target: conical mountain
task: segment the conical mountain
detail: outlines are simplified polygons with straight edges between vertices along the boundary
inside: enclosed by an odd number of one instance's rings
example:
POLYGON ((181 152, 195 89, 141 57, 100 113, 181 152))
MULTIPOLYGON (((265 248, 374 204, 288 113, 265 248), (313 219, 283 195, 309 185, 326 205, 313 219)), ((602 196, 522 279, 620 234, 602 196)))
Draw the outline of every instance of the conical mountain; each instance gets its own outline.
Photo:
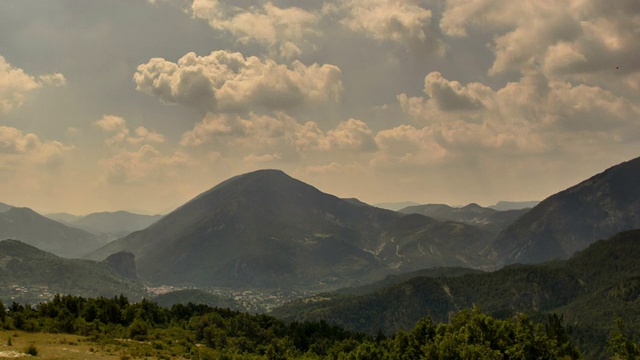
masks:
POLYGON ((640 228, 640 157, 613 167, 553 196, 546 199, 521 217, 499 235, 492 246, 494 258, 504 263, 524 262, 529 263, 561 258, 567 258, 599 239, 607 238, 623 230, 640 228))
MULTIPOLYGON (((411 250, 413 257, 402 255, 402 246, 415 246, 421 239, 410 239, 408 235, 394 229, 403 215, 394 212, 373 207, 357 205, 320 191, 277 170, 261 170, 232 178, 203 193, 144 230, 133 233, 108 245, 90 256, 94 259, 101 260, 113 253, 124 250, 135 254, 138 274, 142 279, 156 283, 206 286, 292 288, 315 288, 336 287, 376 278, 398 268, 429 267, 414 257, 419 249, 411 250)), ((424 217, 416 223, 422 226, 433 226, 433 220, 424 217)), ((454 265, 460 265, 461 261, 452 254, 454 265)), ((451 227, 450 232, 459 231, 460 224, 451 227)), ((431 266, 444 265, 439 261, 431 266)))
POLYGON ((45 251, 51 252, 59 256, 70 258, 83 256, 96 249, 102 245, 96 236, 85 231, 68 226, 45 217, 28 208, 22 208, 14 207, 7 211, 0 214, 0 240, 5 239, 16 239, 45 251))

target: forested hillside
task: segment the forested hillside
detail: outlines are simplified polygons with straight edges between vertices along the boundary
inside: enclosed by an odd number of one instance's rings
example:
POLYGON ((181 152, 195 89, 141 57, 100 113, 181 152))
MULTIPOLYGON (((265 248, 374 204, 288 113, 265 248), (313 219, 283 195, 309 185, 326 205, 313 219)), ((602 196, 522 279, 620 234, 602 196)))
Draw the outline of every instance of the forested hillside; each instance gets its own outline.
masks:
MULTIPOLYGON (((408 332, 400 331, 389 337, 379 334, 375 336, 346 331, 323 321, 285 323, 267 315, 254 315, 189 303, 185 305, 177 304, 168 309, 146 300, 132 304, 123 296, 112 298, 86 298, 70 296, 57 296, 50 302, 30 307, 12 303, 6 312, 0 310, 0 323, 4 329, 85 335, 84 341, 95 342, 91 355, 120 353, 120 358, 187 359, 421 359, 576 359, 580 357, 579 349, 572 343, 569 329, 558 316, 550 315, 545 323, 536 323, 524 315, 504 320, 495 319, 476 308, 464 310, 454 315, 448 324, 437 324, 429 318, 420 319, 408 332)), ((618 333, 615 344, 621 349, 632 344, 623 333, 618 333)), ((38 346, 46 348, 47 344, 32 343, 29 350, 31 354, 38 352, 38 346)))

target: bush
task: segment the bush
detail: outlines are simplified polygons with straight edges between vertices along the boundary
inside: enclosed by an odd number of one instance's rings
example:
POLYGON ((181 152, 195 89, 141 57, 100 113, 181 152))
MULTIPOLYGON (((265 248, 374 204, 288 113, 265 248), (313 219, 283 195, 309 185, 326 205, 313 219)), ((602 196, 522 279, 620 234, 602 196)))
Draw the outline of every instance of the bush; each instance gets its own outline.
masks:
POLYGON ((36 356, 38 355, 38 351, 35 345, 32 343, 25 349, 25 353, 32 356, 36 356))

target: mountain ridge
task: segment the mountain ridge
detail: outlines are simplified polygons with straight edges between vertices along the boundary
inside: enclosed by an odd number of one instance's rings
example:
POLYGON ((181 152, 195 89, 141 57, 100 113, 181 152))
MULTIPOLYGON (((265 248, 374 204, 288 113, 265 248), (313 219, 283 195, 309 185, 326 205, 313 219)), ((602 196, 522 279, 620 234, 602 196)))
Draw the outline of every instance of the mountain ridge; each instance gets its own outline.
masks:
POLYGON ((555 259, 565 259, 599 239, 609 237, 618 232, 629 229, 640 228, 640 158, 636 158, 611 167, 565 190, 548 197, 501 232, 492 245, 493 253, 488 256, 503 264, 518 262, 532 263, 555 259))
POLYGON ((71 227, 45 217, 28 208, 13 207, 12 209, 0 214, 0 239, 6 239, 13 238, 17 239, 46 251, 50 251, 57 255, 69 258, 82 256, 96 249, 102 245, 97 237, 85 231, 71 227))

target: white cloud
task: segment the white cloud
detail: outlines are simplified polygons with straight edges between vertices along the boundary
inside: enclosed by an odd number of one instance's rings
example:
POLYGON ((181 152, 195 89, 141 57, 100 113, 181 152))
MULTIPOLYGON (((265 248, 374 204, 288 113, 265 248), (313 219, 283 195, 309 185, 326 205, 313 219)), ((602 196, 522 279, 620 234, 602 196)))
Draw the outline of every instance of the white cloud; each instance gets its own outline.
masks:
POLYGON ((43 75, 37 79, 32 76, 25 73, 23 69, 17 68, 8 63, 4 57, 0 56, 0 112, 7 113, 23 105, 25 98, 28 93, 45 85, 61 86, 65 84, 65 79, 63 75, 58 73, 43 75))
POLYGON ((221 2, 217 0, 194 0, 191 6, 191 10, 193 17, 207 20, 210 26, 216 30, 227 31, 237 38, 241 42, 255 42, 267 45, 272 51, 285 58, 297 58, 301 53, 300 47, 311 48, 314 46, 307 40, 321 35, 316 29, 320 18, 318 14, 310 12, 298 7, 281 8, 270 2, 245 8, 221 2))
POLYGON ((432 17, 431 11, 423 6, 419 0, 346 0, 333 3, 325 4, 323 11, 329 18, 337 18, 344 26, 353 31, 378 40, 399 42, 411 48, 418 46, 434 49, 439 49, 441 45, 435 29, 430 28, 432 17))
POLYGON ((146 144, 133 151, 121 151, 102 161, 102 165, 106 168, 107 174, 106 180, 110 183, 115 184, 129 184, 163 182, 173 181, 177 174, 175 169, 187 166, 190 161, 189 155, 181 151, 177 151, 169 155, 164 155, 158 150, 151 145, 146 144))
POLYGON ((254 154, 279 154, 275 156, 270 156, 270 160, 284 160, 297 158, 309 153, 326 152, 346 152, 359 153, 375 151, 376 147, 372 132, 364 122, 354 119, 350 119, 339 124, 336 128, 325 131, 321 130, 317 123, 309 121, 303 124, 298 123, 295 119, 283 113, 277 113, 275 117, 252 113, 245 117, 234 115, 215 115, 211 114, 206 117, 191 130, 182 135, 181 144, 186 147, 197 147, 204 146, 235 154, 239 153, 248 154, 248 158, 254 161, 259 158, 254 154))
POLYGON ((42 141, 36 134, 30 133, 25 133, 17 128, 5 126, 0 126, 0 163, 2 163, 0 170, 7 171, 12 171, 21 166, 53 166, 59 164, 67 153, 73 150, 73 146, 66 145, 58 141, 42 141))
POLYGON ((543 69, 547 76, 568 76, 595 84, 610 82, 615 69, 624 74, 640 71, 640 64, 635 60, 640 50, 640 37, 637 30, 640 25, 640 8, 633 1, 573 0, 561 2, 529 0, 515 2, 506 0, 449 0, 440 25, 444 33, 453 36, 468 36, 470 30, 492 34, 495 57, 490 73, 495 74, 511 70, 526 72, 532 67, 543 69), (598 73, 607 76, 606 80, 592 77, 598 73))
POLYGON ((108 146, 136 145, 154 143, 163 143, 165 140, 164 136, 154 131, 150 131, 144 127, 139 126, 132 135, 128 128, 125 120, 121 117, 113 115, 104 115, 101 119, 95 122, 96 126, 108 133, 116 133, 111 137, 104 141, 108 146))
POLYGON ((222 50, 212 52, 209 56, 198 56, 194 53, 185 54, 176 64, 160 58, 151 59, 148 63, 139 66, 134 77, 138 90, 157 97, 166 103, 176 103, 206 111, 217 112, 227 112, 246 111, 254 107, 261 107, 274 110, 282 110, 291 109, 307 103, 313 104, 340 101, 343 90, 340 69, 336 66, 314 64, 307 66, 295 60, 290 67, 270 60, 261 60, 256 57, 245 57, 241 54, 222 50))
POLYGON ((496 91, 478 83, 463 84, 445 79, 438 73, 431 73, 425 77, 425 97, 410 97, 403 93, 397 97, 404 112, 420 124, 427 124, 419 130, 410 125, 380 132, 376 137, 379 147, 389 154, 398 157, 424 152, 437 155, 436 159, 444 155, 456 155, 469 156, 479 151, 505 156, 549 154, 581 146, 585 139, 615 142, 636 141, 626 134, 636 134, 636 120, 640 115, 640 107, 627 99, 597 86, 575 85, 562 81, 549 79, 540 73, 534 72, 525 75, 517 82, 509 83, 496 91), (420 144, 431 146, 424 150, 420 144))

